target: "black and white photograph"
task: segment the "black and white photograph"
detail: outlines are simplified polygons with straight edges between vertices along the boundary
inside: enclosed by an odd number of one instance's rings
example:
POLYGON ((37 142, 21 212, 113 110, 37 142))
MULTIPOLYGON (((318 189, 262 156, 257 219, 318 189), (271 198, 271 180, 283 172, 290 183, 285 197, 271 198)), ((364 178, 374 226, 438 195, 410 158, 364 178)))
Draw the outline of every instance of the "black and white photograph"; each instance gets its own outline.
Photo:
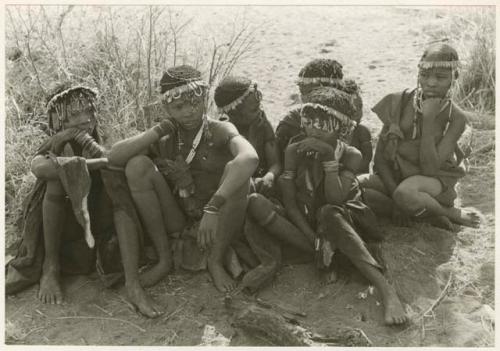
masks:
POLYGON ((2 5, 4 30, 3 156, 4 182, 4 347, 41 346, 166 346, 461 347, 495 347, 495 187, 496 3, 457 5, 447 2, 438 5, 318 3, 155 4, 39 3, 2 5))

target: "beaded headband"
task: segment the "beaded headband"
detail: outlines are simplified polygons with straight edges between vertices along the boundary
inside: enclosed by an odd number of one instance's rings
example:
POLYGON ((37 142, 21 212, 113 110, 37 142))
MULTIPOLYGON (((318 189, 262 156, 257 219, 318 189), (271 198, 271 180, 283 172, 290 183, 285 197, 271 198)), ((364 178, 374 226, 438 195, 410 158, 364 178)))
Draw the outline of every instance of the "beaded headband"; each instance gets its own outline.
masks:
POLYGON ((301 84, 308 85, 306 84, 325 83, 331 83, 329 84, 341 83, 342 79, 326 77, 300 77, 296 80, 296 84, 301 85, 301 84))
POLYGON ((257 91, 257 84, 258 83, 252 82, 244 93, 230 103, 224 106, 218 108, 219 113, 226 113, 232 110, 242 103, 247 96, 251 93, 257 91))
POLYGON ((169 103, 174 99, 179 99, 182 95, 184 93, 189 91, 193 92, 197 96, 203 96, 204 88, 208 87, 207 83, 199 79, 194 80, 186 81, 186 84, 176 87, 166 91, 162 95, 162 99, 169 103))
POLYGON ((93 96, 96 98, 98 94, 98 90, 89 87, 83 86, 74 86, 72 87, 67 89, 55 95, 47 102, 46 106, 48 111, 51 110, 59 99, 62 98, 69 93, 75 90, 79 90, 80 89, 88 91, 95 95, 93 96))
POLYGON ((422 69, 441 68, 449 68, 455 70, 461 67, 461 65, 460 61, 420 61, 418 64, 418 68, 422 69))
POLYGON ((339 120, 342 124, 350 125, 352 124, 355 128, 356 122, 346 115, 330 107, 315 103, 306 103, 302 105, 301 111, 301 115, 303 115, 303 112, 304 108, 309 107, 323 110, 323 111, 339 120))

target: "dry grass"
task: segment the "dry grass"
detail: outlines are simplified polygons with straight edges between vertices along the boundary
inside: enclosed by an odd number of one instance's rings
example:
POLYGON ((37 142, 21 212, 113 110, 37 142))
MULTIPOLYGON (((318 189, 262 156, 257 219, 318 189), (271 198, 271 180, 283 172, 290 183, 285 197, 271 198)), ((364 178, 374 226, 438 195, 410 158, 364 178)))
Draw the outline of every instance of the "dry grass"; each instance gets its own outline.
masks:
POLYGON ((188 40, 187 32, 196 22, 195 18, 185 15, 180 8, 161 6, 109 7, 83 6, 8 6, 6 10, 6 44, 7 48, 6 89, 6 202, 7 244, 15 240, 12 236, 17 230, 16 222, 21 214, 21 203, 33 185, 34 177, 29 171, 30 159, 46 136, 44 132, 47 128, 44 113, 46 97, 54 82, 67 80, 97 88, 100 94, 98 105, 101 127, 106 138, 104 142, 108 146, 118 140, 134 134, 150 126, 154 121, 145 117, 144 107, 157 102, 157 81, 167 67, 177 64, 191 64, 205 73, 207 79, 213 85, 232 71, 236 64, 243 61, 253 50, 256 24, 250 24, 235 11, 239 16, 220 26, 225 29, 221 34, 205 30, 195 43, 188 40))

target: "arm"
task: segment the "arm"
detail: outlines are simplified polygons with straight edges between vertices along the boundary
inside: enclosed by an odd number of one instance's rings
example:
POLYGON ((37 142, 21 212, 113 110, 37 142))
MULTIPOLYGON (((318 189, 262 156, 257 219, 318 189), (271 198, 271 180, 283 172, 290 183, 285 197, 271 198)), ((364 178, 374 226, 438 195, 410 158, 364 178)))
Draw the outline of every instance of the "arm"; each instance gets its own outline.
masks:
POLYGON ((228 162, 225 168, 225 177, 215 194, 221 196, 226 199, 230 197, 243 185, 249 180, 256 169, 259 161, 257 153, 253 147, 244 137, 237 135, 230 139, 229 144, 230 151, 234 157, 230 162, 228 162))
POLYGON ((107 156, 109 161, 110 165, 122 167, 133 157, 137 155, 146 153, 148 147, 152 144, 160 139, 160 135, 152 129, 151 129, 137 135, 120 141, 114 144, 109 151, 107 156))
POLYGON ((265 143, 265 151, 266 163, 270 166, 266 174, 260 178, 255 178, 255 184, 258 192, 266 195, 273 186, 275 181, 281 173, 281 164, 279 160, 278 149, 277 144, 275 140, 271 140, 265 143))
POLYGON ((385 186, 388 192, 388 195, 391 197, 398 184, 397 183, 394 178, 391 167, 387 160, 385 158, 383 153, 386 145, 386 142, 382 139, 382 135, 384 135, 388 127, 384 126, 381 133, 380 133, 375 152, 374 159, 374 168, 377 172, 385 186))
MULTIPOLYGON (((290 178, 284 173, 279 179, 279 185, 282 192, 285 209, 289 219, 306 235, 310 242, 314 243, 316 234, 302 214, 297 205, 296 198, 296 189, 294 179, 290 178)), ((296 172, 297 144, 291 144, 285 149, 284 160, 284 171, 296 172)))
POLYGON ((435 119, 439 112, 438 105, 439 101, 431 101, 435 99, 424 100, 423 107, 423 122, 422 135, 420 147, 420 165, 423 175, 430 176, 436 175, 442 165, 451 155, 454 151, 458 141, 465 129, 465 119, 461 114, 457 114, 455 119, 451 121, 449 126, 445 134, 437 146, 435 144, 435 119), (430 106, 428 108, 425 103, 427 101, 430 106), (431 106, 434 104, 438 106, 431 106))
MULTIPOLYGON (((347 147, 341 160, 344 166, 344 170, 339 173, 338 166, 336 170, 330 167, 325 167, 325 184, 324 186, 325 198, 328 203, 334 205, 339 205, 343 204, 351 188, 355 178, 355 174, 362 162, 362 156, 359 150, 353 147, 347 147)), ((331 155, 327 161, 334 161, 334 157, 331 155)))
POLYGON ((270 165, 268 172, 273 174, 273 179, 276 179, 281 173, 282 169, 279 156, 279 152, 277 142, 274 140, 268 141, 265 145, 265 153, 267 164, 270 165))
POLYGON ((362 160, 358 172, 363 173, 369 173, 369 165, 373 157, 373 151, 372 140, 370 132, 364 125, 358 125, 359 131, 359 145, 362 156, 362 160))

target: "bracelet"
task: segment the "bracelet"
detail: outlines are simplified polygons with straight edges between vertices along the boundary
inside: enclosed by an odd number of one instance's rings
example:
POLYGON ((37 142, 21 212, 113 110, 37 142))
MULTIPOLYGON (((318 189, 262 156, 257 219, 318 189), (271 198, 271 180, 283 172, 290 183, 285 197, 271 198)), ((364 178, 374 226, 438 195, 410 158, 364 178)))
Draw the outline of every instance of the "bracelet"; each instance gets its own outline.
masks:
POLYGON ((218 212, 206 210, 204 208, 203 212, 207 214, 216 215, 220 214, 218 212))
POLYGON ((290 170, 286 170, 281 174, 281 178, 283 179, 290 180, 294 180, 296 176, 296 171, 290 170))
POLYGON ((323 167, 325 172, 331 172, 333 173, 338 172, 339 168, 339 164, 338 161, 333 160, 331 161, 326 161, 322 162, 323 167))
POLYGON ((223 196, 215 194, 214 194, 205 207, 211 207, 215 209, 215 211, 217 211, 225 204, 226 200, 223 196))

